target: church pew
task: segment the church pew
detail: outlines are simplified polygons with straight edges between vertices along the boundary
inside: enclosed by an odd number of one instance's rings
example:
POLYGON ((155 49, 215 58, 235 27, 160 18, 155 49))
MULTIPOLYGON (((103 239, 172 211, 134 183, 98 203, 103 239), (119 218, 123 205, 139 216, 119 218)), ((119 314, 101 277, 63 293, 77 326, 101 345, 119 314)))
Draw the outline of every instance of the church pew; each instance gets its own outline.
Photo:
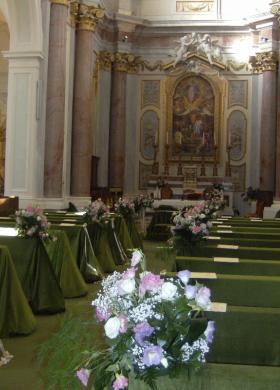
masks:
POLYGON ((242 246, 222 247, 218 247, 223 244, 214 245, 206 244, 198 245, 190 248, 185 246, 183 253, 178 253, 178 255, 186 255, 204 257, 237 257, 243 259, 254 259, 271 260, 275 260, 280 261, 280 248, 270 248, 242 246))
POLYGON ((215 321, 216 330, 210 352, 207 356, 207 361, 217 363, 260 365, 280 366, 280 340, 279 336, 280 322, 280 309, 274 308, 263 308, 235 306, 227 305, 227 312, 207 312, 207 317, 215 321))
POLYGON ((234 262, 234 260, 229 258, 227 261, 220 258, 219 261, 214 261, 214 258, 206 257, 195 257, 179 256, 175 258, 176 270, 178 271, 187 269, 196 272, 214 272, 220 274, 247 275, 272 276, 280 276, 280 262, 272 260, 263 260, 239 259, 238 262, 234 262))
POLYGON ((202 243, 207 244, 205 243, 233 245, 245 246, 254 247, 275 248, 280 248, 280 238, 279 236, 279 240, 267 239, 250 238, 242 237, 243 238, 236 237, 234 238, 226 236, 220 237, 219 235, 215 236, 213 235, 209 235, 202 243))
MULTIPOLYGON (((205 285, 211 290, 211 300, 217 302, 225 302, 230 305, 235 306, 265 307, 276 308, 280 308, 280 276, 266 276, 244 275, 239 275, 207 273, 203 272, 204 273, 191 273, 191 284, 195 284, 196 281, 205 285)), ((165 276, 176 276, 176 273, 165 273, 165 276)))
POLYGON ((211 228, 210 231, 210 235, 214 236, 218 236, 226 238, 232 238, 257 239, 262 240, 260 239, 269 240, 279 240, 280 242, 280 233, 270 232, 265 232, 261 230, 256 232, 256 231, 247 230, 242 232, 239 232, 232 229, 211 228))

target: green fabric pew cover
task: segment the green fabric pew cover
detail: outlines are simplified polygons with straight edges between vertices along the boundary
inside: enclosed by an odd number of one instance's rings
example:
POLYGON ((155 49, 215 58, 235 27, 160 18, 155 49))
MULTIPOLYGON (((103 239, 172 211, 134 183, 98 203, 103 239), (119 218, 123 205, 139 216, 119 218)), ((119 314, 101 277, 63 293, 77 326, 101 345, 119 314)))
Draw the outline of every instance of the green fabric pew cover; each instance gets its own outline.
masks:
POLYGON ((135 221, 134 218, 128 217, 129 218, 125 218, 125 219, 127 226, 128 231, 132 242, 133 248, 136 248, 143 249, 143 245, 141 237, 136 227, 135 221))
MULTIPOLYGON (((206 239, 205 241, 201 241, 207 244, 211 243, 214 244, 218 244, 235 245, 253 247, 278 248, 280 248, 280 237, 279 235, 279 240, 268 239, 248 238, 241 238, 237 237, 233 238, 228 236, 226 237, 224 236, 219 239, 206 239)), ((219 234, 216 235, 213 237, 219 237, 219 234)), ((211 233, 210 236, 211 238, 211 233)))
POLYGON ((214 262, 214 258, 198 257, 176 257, 176 267, 177 271, 183 270, 187 269, 194 272, 214 272, 220 274, 246 275, 273 276, 280 276, 280 261, 241 259, 240 258, 239 263, 219 262, 214 262))
POLYGON ((207 312, 208 317, 216 322, 216 330, 214 339, 211 350, 207 357, 207 361, 218 363, 246 364, 255 365, 263 365, 280 366, 280 339, 279 335, 280 323, 280 309, 236 306, 227 306, 227 313, 219 313, 207 312))
POLYGON ((130 237, 126 222, 125 221, 122 215, 116 215, 115 220, 115 229, 121 243, 124 250, 128 253, 129 250, 133 249, 133 246, 132 241, 130 237))
MULTIPOLYGON (((108 239, 107 228, 98 223, 90 223, 87 227, 90 239, 95 253, 104 272, 111 273, 116 269, 117 262, 115 262, 113 256, 108 239)), ((109 227, 109 222, 108 225, 109 227)))
POLYGON ((225 302, 230 305, 235 306, 265 307, 280 308, 280 277, 272 276, 259 276, 243 275, 217 274, 217 279, 198 279, 198 281, 210 288, 211 292, 212 301, 225 302))
POLYGON ((44 241, 45 247, 49 255, 51 261, 65 298, 71 298, 83 296, 87 294, 87 287, 80 272, 71 249, 67 235, 64 231, 58 230, 52 230, 52 235, 57 239, 44 241))
POLYGON ((271 248, 249 247, 243 247, 241 246, 237 249, 232 249, 228 248, 226 249, 218 248, 218 245, 198 245, 200 244, 190 247, 186 247, 177 255, 182 256, 187 256, 210 257, 236 257, 244 259, 253 259, 272 260, 276 260, 280 261, 280 248, 271 248))
POLYGON ((173 214, 176 209, 171 206, 160 206, 159 208, 155 209, 153 214, 152 219, 148 227, 147 228, 147 234, 146 238, 149 239, 157 239, 159 235, 159 237, 165 237, 168 232, 169 234, 169 228, 165 227, 171 223, 171 219, 173 214))
POLYGON ((211 228, 210 231, 210 235, 223 237, 228 238, 241 238, 245 239, 274 240, 279 240, 280 242, 280 233, 266 232, 261 231, 256 232, 248 230, 243 232, 237 232, 232 229, 211 228))
POLYGON ((26 297, 29 302, 34 313, 56 313, 64 311, 65 309, 63 294, 56 276, 50 259, 43 243, 39 238, 25 238, 0 236, 0 245, 5 245, 9 248, 16 270, 19 279, 26 297))
POLYGON ((36 321, 24 294, 12 259, 9 251, 7 247, 1 245, 0 248, 0 338, 7 337, 11 335, 26 335, 32 333, 35 329, 36 325, 36 321))
POLYGON ((51 225, 51 229, 57 230, 58 229, 66 232, 74 257, 82 275, 83 275, 85 281, 89 283, 100 280, 103 276, 104 272, 98 259, 91 245, 90 238, 88 237, 86 228, 82 225, 66 223, 62 223, 63 225, 59 224, 55 224, 51 225))

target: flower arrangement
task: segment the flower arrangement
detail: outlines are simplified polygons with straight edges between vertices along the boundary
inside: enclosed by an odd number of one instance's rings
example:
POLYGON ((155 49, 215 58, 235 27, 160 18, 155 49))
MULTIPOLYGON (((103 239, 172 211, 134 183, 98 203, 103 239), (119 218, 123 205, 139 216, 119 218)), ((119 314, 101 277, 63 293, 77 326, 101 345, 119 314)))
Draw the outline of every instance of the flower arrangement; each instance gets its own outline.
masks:
POLYGON ((168 242, 177 249, 179 249, 182 247, 189 247, 190 245, 194 245, 203 238, 209 235, 209 229, 212 225, 210 221, 213 214, 213 210, 210 203, 209 205, 207 202, 200 202, 195 206, 187 207, 180 211, 175 213, 172 221, 174 225, 171 229, 172 237, 168 242))
POLYGON ((109 209, 105 204, 99 197, 98 199, 94 201, 85 209, 87 214, 87 215, 91 221, 96 222, 102 222, 107 218, 109 217, 109 209))
POLYGON ((50 224, 47 220, 47 217, 44 215, 42 210, 38 207, 34 207, 30 205, 25 209, 19 210, 15 213, 16 217, 16 227, 19 236, 24 237, 33 237, 37 236, 43 239, 51 238, 49 231, 50 224))
POLYGON ((124 197, 123 198, 119 198, 119 199, 115 204, 115 209, 116 213, 120 214, 124 217, 131 217, 135 215, 135 206, 133 201, 128 198, 124 197))
POLYGON ((222 185, 220 184, 215 184, 206 188, 203 193, 203 197, 208 204, 209 208, 211 206, 212 209, 216 209, 216 211, 221 210, 223 209, 225 205, 224 198, 224 189, 222 185))
POLYGON ((97 320, 103 324, 106 337, 109 347, 101 351, 85 351, 85 359, 77 369, 76 375, 85 386, 97 390, 102 390, 111 386, 114 390, 127 388, 130 382, 136 380, 144 381, 153 389, 157 389, 156 382, 157 377, 163 375, 177 376, 182 370, 198 366, 204 362, 212 341, 214 332, 214 323, 205 317, 204 312, 211 305, 209 289, 198 283, 194 285, 190 283, 190 271, 179 271, 176 277, 163 277, 146 271, 144 254, 138 250, 133 253, 130 267, 124 273, 115 272, 102 281, 102 287, 96 298, 92 303, 95 309, 97 320))
POLYGON ((139 195, 141 196, 138 196, 133 200, 135 212, 138 214, 139 213, 144 209, 148 208, 152 208, 153 206, 154 199, 150 197, 147 197, 143 195, 139 195))

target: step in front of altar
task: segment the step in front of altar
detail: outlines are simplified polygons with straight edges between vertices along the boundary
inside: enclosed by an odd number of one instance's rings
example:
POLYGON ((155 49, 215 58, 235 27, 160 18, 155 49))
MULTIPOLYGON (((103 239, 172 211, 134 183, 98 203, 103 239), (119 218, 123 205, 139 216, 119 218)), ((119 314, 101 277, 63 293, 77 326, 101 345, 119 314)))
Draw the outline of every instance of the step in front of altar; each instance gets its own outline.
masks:
POLYGON ((206 257, 197 257, 177 256, 176 259, 176 267, 177 271, 188 269, 194 272, 214 272, 218 274, 244 275, 267 276, 280 276, 280 261, 270 260, 264 260, 240 259, 237 257, 218 257, 214 258, 206 257))
POLYGON ((207 362, 219 363, 257 365, 267 365, 276 366, 280 365, 280 339, 279 335, 280 323, 280 309, 251 307, 234 306, 228 305, 226 313, 218 312, 207 312, 207 316, 215 322, 216 329, 213 343, 210 352, 207 357, 207 362))

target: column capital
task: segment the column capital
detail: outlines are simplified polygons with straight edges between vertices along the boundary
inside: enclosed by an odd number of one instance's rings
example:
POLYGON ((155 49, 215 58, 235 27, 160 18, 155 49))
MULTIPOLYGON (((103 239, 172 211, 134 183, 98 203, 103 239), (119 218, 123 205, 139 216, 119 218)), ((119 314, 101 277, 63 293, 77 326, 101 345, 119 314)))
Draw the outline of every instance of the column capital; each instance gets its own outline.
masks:
POLYGON ((252 69, 252 73, 256 74, 260 74, 269 71, 276 71, 278 62, 277 53, 273 51, 268 51, 270 52, 256 53, 256 54, 251 63, 252 69))
POLYGON ((105 11, 101 8, 84 4, 82 4, 77 0, 72 2, 71 1, 70 9, 71 21, 71 25, 79 30, 83 30, 90 31, 94 32, 97 25, 99 21, 103 19, 105 15, 105 11))
POLYGON ((140 63, 139 61, 140 57, 135 55, 131 53, 123 52, 118 52, 114 54, 114 65, 113 63, 114 70, 119 71, 131 73, 137 73, 139 69, 140 63))
POLYGON ((278 21, 280 27, 280 2, 279 0, 275 0, 277 1, 274 1, 270 4, 271 8, 270 10, 272 14, 273 14, 277 17, 277 21, 278 21))
POLYGON ((51 4, 55 4, 68 6, 70 2, 70 0, 49 0, 51 4))

